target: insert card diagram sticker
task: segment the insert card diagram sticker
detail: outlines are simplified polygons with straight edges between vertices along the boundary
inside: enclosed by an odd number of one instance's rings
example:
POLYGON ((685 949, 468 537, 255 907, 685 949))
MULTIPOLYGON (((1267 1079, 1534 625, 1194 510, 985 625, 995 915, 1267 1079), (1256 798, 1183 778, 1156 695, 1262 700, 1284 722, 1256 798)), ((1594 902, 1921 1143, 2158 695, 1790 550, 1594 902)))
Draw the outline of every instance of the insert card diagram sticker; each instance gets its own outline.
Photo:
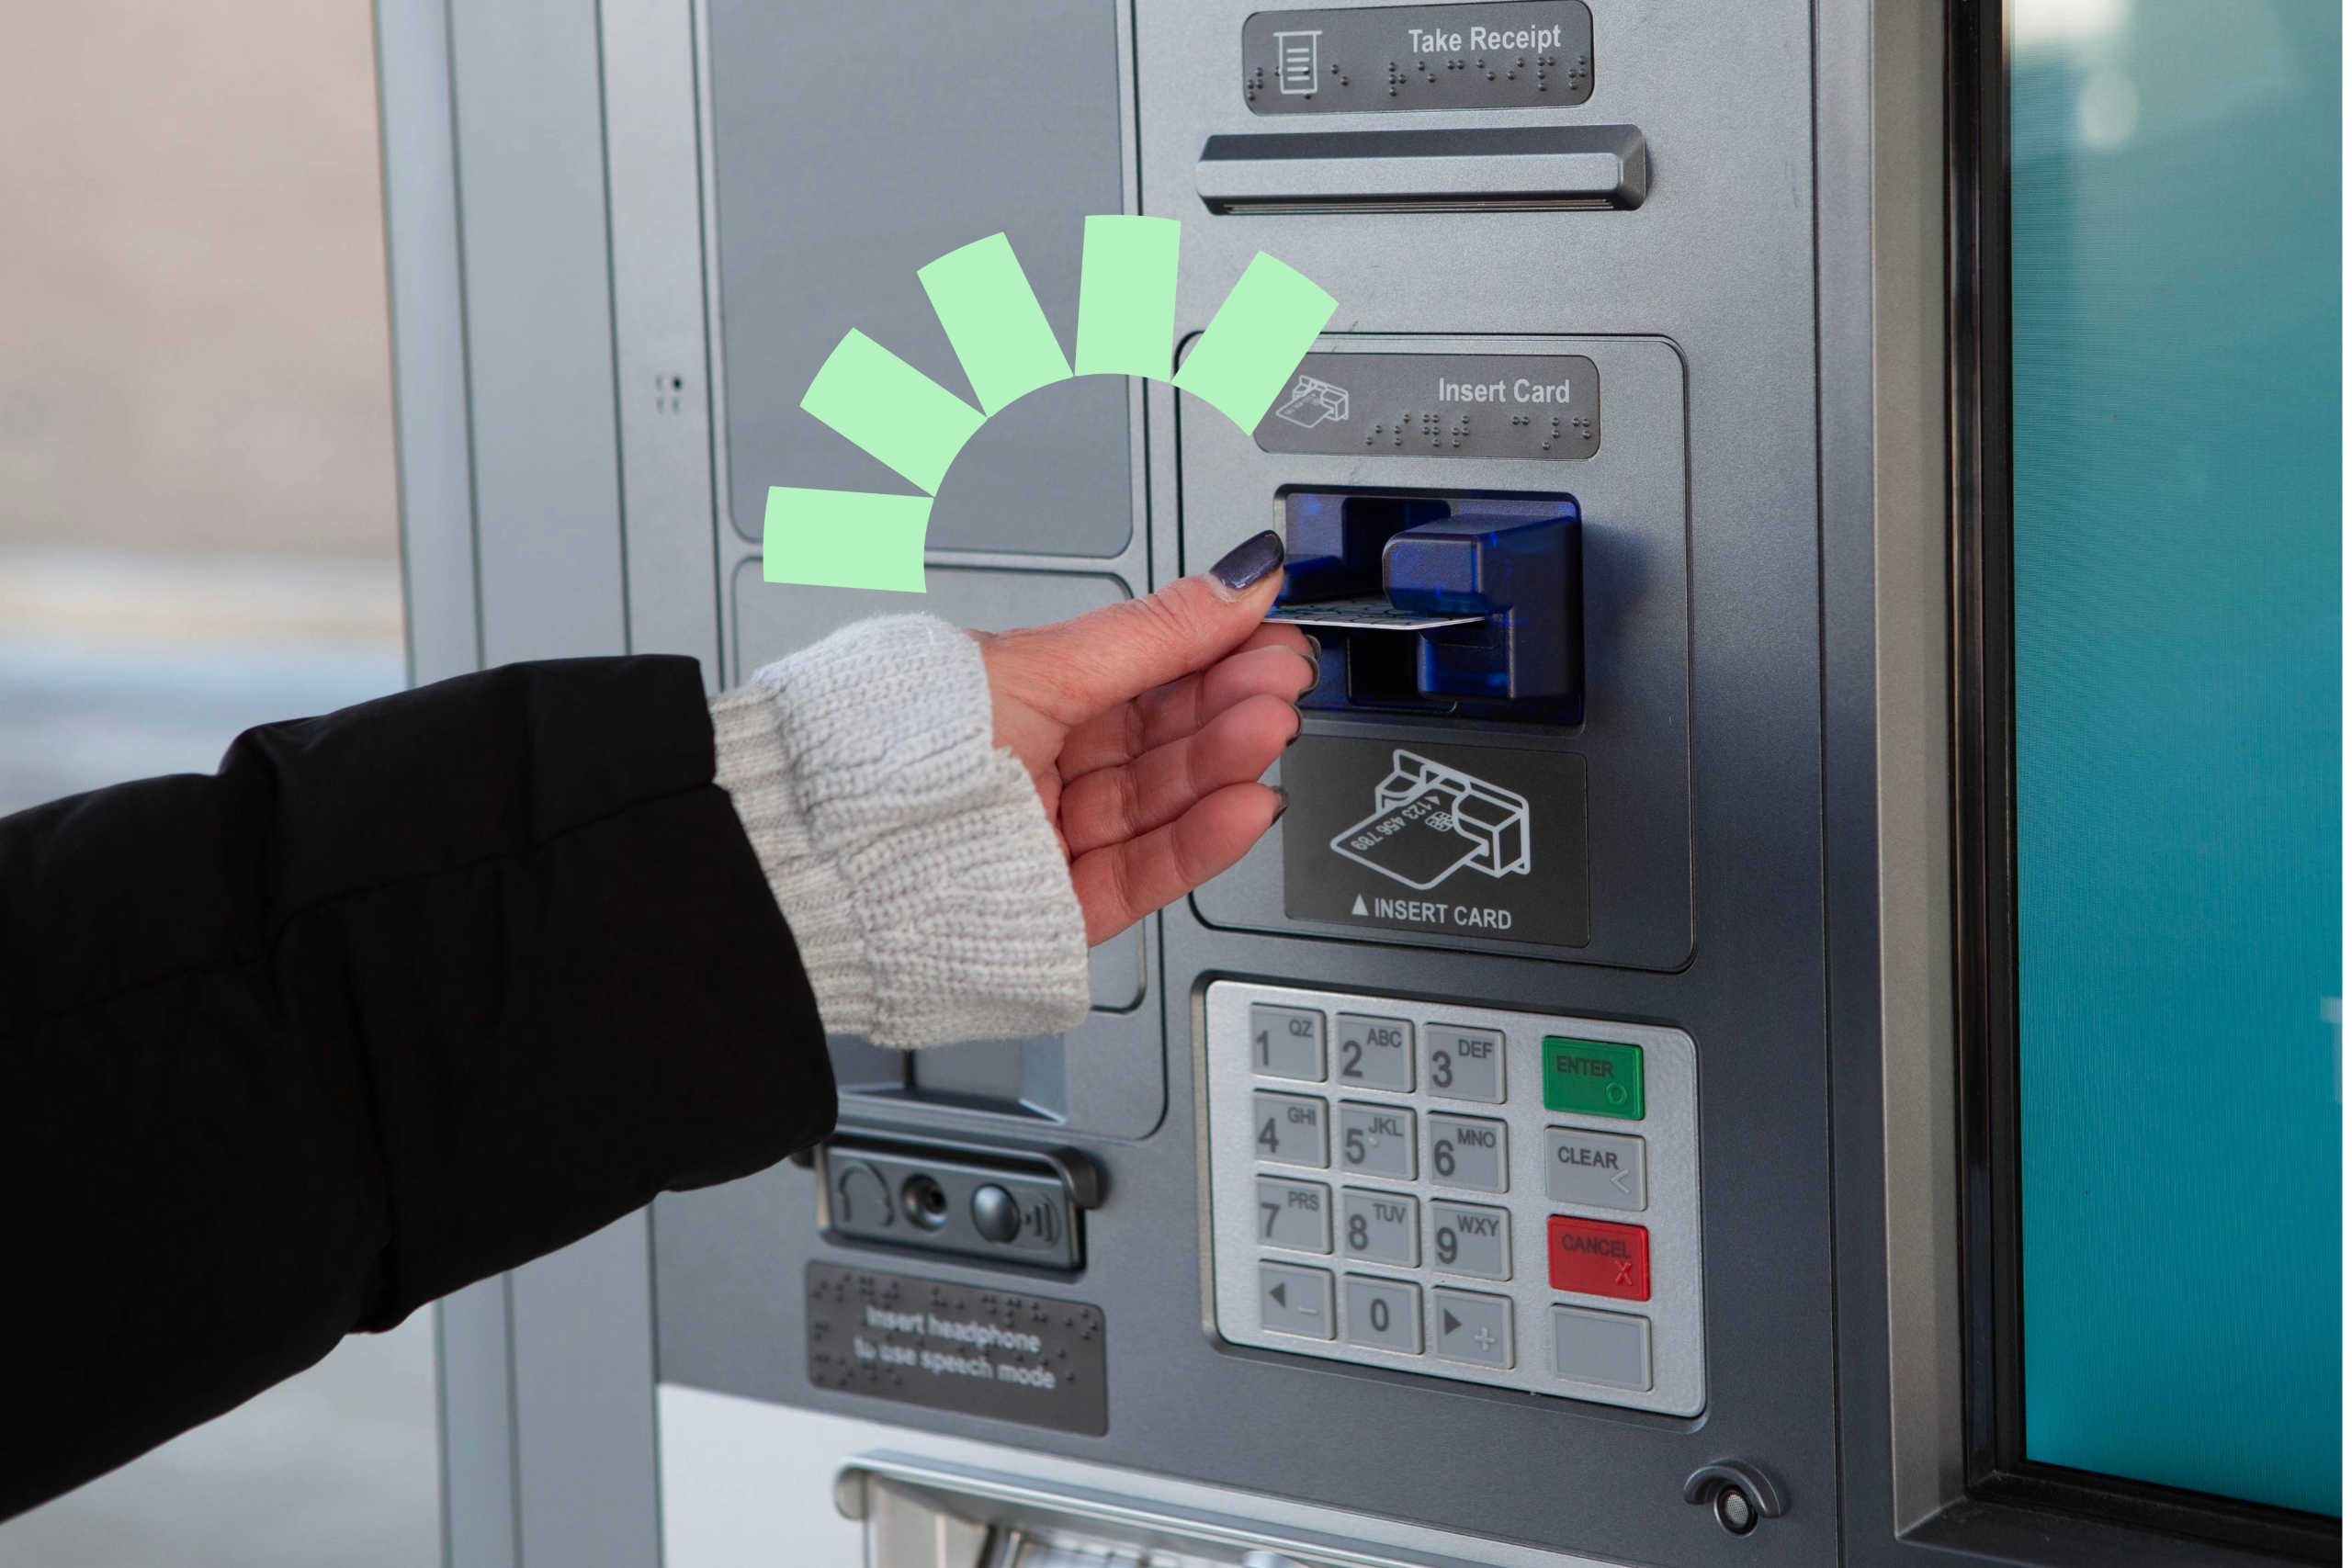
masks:
POLYGON ((1399 748, 1391 773, 1375 787, 1374 814, 1342 830, 1330 840, 1331 850, 1418 890, 1431 889, 1465 867, 1497 878, 1531 870, 1526 798, 1399 748))
POLYGON ((1293 919, 1560 946, 1582 946, 1589 939, 1585 759, 1575 753, 1427 745, 1407 748, 1375 740, 1311 736, 1295 745, 1281 765, 1293 807, 1282 824, 1285 912, 1293 919))

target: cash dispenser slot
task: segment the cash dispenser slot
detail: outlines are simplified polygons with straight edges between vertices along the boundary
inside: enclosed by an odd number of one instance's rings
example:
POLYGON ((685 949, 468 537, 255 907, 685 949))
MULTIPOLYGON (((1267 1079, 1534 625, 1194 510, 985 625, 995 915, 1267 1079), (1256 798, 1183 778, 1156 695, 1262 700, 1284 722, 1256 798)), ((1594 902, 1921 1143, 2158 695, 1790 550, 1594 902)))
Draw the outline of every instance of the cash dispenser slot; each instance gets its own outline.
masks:
POLYGON ((1572 496, 1484 496, 1293 490, 1283 497, 1289 563, 1284 588, 1270 618, 1301 626, 1321 643, 1320 679, 1301 705, 1315 709, 1404 713, 1563 725, 1581 723, 1584 705, 1580 512, 1572 496))
POLYGON ((1169 1503, 1067 1489, 1033 1472, 1009 1474, 901 1452, 871 1450, 849 1457, 833 1477, 832 1498, 837 1513, 861 1526, 867 1563, 876 1568, 1109 1568, 1148 1563, 1157 1568, 1403 1568, 1395 1550, 1374 1541, 1346 1539, 1169 1503))
POLYGON ((1196 190, 1209 211, 1216 214, 1482 210, 1632 209, 1645 200, 1649 175, 1645 140, 1640 129, 1623 124, 1454 130, 1340 131, 1211 135, 1206 141, 1196 167, 1196 190))

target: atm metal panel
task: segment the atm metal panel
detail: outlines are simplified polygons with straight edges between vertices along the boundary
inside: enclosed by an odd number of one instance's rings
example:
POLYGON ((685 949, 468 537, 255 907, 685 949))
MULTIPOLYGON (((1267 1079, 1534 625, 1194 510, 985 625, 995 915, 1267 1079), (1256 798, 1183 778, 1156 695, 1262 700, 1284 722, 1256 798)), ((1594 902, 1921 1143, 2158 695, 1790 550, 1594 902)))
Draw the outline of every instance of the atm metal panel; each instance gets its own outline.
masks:
MULTIPOLYGON (((1786 0, 1676 7, 1594 5, 1595 90, 1587 105, 1508 111, 1514 122, 1637 127, 1651 162, 1641 207, 1600 211, 1210 215, 1196 192, 1196 165, 1207 139, 1298 125, 1340 133, 1374 121, 1340 113, 1283 122, 1252 112, 1238 89, 1240 31, 1253 7, 1236 3, 1138 7, 1133 18, 1142 210, 1185 222, 1177 333, 1198 332, 1258 250, 1280 255, 1342 300, 1331 333, 1581 340, 1613 383, 1606 355, 1662 355, 1677 365, 1684 489, 1672 525, 1687 531, 1687 624, 1681 658, 1594 667, 1594 694, 1670 692, 1653 710, 1683 726, 1688 830, 1652 884, 1683 936, 1650 967, 1302 933, 1277 921, 1210 923, 1185 905, 1161 917, 1147 1016, 1165 1038, 1165 1115, 1144 1135, 1060 1134, 1108 1172, 1105 1201, 1088 1214, 1085 1271, 1043 1291, 1099 1306, 1109 1339, 1109 1432, 1100 1439, 877 1403, 809 1386, 801 1295, 807 1263, 852 1261, 979 1288, 1008 1276, 949 1258, 915 1264, 820 1238, 814 1175, 791 1166, 655 1205, 660 1375, 667 1382, 1553 1550, 1673 1563, 1819 1562, 1836 1556, 1820 942, 1817 598, 1808 6, 1786 0), (1205 1267, 1201 1058, 1207 987, 1223 980, 1668 1028, 1695 1043, 1706 1390, 1699 1416, 1667 1416, 1280 1354, 1218 1339, 1205 1267), (1796 1500, 1789 1516, 1740 1540, 1679 1497, 1694 1468, 1724 1455, 1753 1457, 1796 1500)), ((1275 485, 1317 480, 1334 458, 1269 458, 1235 430, 1211 430, 1154 387, 1146 398, 1151 557, 1159 578, 1200 566, 1270 517, 1275 485)), ((1009 221, 975 213, 963 231, 855 253, 855 265, 894 276, 1009 221)), ((1080 53, 1074 51, 989 89, 1003 117, 1039 116, 1080 53)), ((1611 427, 1584 475, 1535 486, 1489 476, 1480 488, 1617 495, 1611 427)), ((728 80, 718 66, 719 234, 729 226, 728 80)), ((1004 1124, 909 1105, 904 1125, 970 1129, 1004 1124)), ((1457 109, 1411 117, 1433 128, 1494 126, 1498 111, 1457 109)), ((740 525, 746 483, 731 401, 728 442, 740 525)), ((1065 320, 1019 232, 1013 241, 1057 324, 1065 320)), ((741 610, 742 655, 779 644, 741 610)), ((1204 911, 1249 886, 1250 873, 1204 893, 1204 911)), ((721 320, 750 287, 721 271, 721 320)), ((794 374, 766 370, 796 394, 831 338, 794 374)), ((729 389, 741 355, 729 329, 729 389)))

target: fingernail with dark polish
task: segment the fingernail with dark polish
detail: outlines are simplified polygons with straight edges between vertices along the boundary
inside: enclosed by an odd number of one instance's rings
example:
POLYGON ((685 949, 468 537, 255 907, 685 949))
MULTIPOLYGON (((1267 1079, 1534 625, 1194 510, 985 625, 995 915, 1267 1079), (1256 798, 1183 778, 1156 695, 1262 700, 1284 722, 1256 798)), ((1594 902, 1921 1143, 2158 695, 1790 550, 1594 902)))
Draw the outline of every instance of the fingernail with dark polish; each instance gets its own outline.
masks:
POLYGON ((1228 591, 1239 592, 1252 586, 1283 565, 1284 554, 1281 536, 1272 530, 1263 530, 1234 548, 1209 569, 1209 574, 1228 591))
POLYGON ((1303 736, 1303 723, 1284 743, 1283 750, 1286 750, 1296 743, 1303 736))
POLYGON ((1315 663, 1319 671, 1322 650, 1322 645, 1319 638, 1310 634, 1303 634, 1306 642, 1310 662, 1315 663))
POLYGON ((1272 788, 1279 798, 1276 810, 1269 824, 1270 828, 1273 822, 1278 822, 1289 808, 1290 799, 1287 790, 1280 785, 1268 786, 1272 788))

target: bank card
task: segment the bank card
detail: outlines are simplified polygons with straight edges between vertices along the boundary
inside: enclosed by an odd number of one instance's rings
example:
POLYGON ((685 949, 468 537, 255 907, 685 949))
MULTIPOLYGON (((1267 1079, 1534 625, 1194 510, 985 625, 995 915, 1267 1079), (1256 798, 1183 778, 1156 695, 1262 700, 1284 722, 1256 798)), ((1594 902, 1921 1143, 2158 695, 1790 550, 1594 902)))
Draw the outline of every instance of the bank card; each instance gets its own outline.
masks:
POLYGON ((1267 621, 1298 625, 1408 631, 1476 623, 1484 618, 1475 615, 1428 615, 1400 609, 1384 596, 1375 596, 1277 604, 1264 616, 1267 621))
POLYGON ((1482 852, 1483 843, 1457 833, 1451 795, 1432 787, 1396 806, 1383 808, 1331 839, 1330 850, 1419 891, 1432 887, 1482 852))

